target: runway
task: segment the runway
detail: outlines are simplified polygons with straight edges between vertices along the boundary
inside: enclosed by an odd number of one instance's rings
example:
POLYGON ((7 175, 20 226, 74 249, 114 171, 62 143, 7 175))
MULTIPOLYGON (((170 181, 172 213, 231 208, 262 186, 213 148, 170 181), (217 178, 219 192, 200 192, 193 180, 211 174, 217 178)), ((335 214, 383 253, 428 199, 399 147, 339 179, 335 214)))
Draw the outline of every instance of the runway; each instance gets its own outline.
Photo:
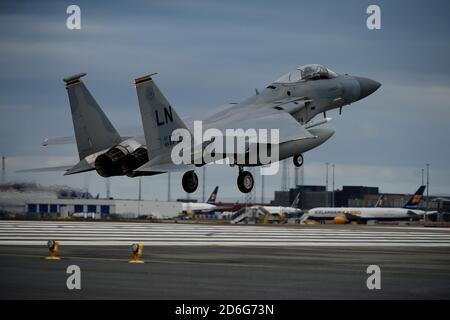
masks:
POLYGON ((47 261, 42 258, 49 254, 45 246, 0 246, 0 299, 195 299, 269 300, 290 299, 450 299, 450 248, 338 247, 259 247, 191 246, 144 246, 143 260, 146 264, 136 265, 127 263, 131 256, 129 247, 84 246, 62 246, 59 251, 60 261, 47 261), (365 284, 369 276, 366 272, 368 265, 377 264, 381 270, 381 290, 369 290, 365 284), (68 275, 66 271, 69 265, 77 265, 81 270, 81 290, 68 290, 66 286, 68 275))
POLYGON ((450 299, 450 230, 415 227, 345 226, 231 226, 188 224, 17 221, 0 221, 0 299, 259 299, 265 300, 284 299, 450 299), (66 286, 67 275, 66 270, 69 265, 78 265, 81 270, 81 290, 68 290, 66 286), (381 290, 368 290, 366 283, 368 277, 367 266, 376 264, 381 268, 381 290), (49 261, 42 259, 49 254, 45 244, 48 239, 62 240, 59 254, 62 259, 58 261, 49 261), (127 264, 131 256, 130 245, 134 242, 144 242, 143 265, 127 264))
POLYGON ((0 245, 44 245, 49 239, 60 240, 63 245, 115 246, 128 245, 138 241, 145 245, 160 246, 170 246, 174 245, 187 246, 277 246, 289 247, 294 246, 333 246, 344 247, 351 246, 404 247, 450 247, 450 229, 441 228, 405 227, 365 226, 366 225, 347 226, 343 225, 295 226, 216 225, 171 223, 139 223, 40 221, 0 221, 0 245))

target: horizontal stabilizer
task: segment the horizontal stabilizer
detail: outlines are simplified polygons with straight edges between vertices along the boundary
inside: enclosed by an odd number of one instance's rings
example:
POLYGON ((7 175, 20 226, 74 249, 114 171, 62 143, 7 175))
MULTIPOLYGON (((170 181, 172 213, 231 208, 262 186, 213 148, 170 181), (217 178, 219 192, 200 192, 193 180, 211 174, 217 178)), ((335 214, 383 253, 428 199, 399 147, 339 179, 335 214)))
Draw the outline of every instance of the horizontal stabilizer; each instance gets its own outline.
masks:
POLYGON ((72 166, 72 165, 67 166, 56 166, 52 167, 36 168, 20 170, 15 171, 18 173, 29 173, 36 172, 34 173, 40 172, 44 172, 61 171, 65 171, 69 170, 72 166))
POLYGON ((49 138, 45 138, 42 142, 42 146, 56 145, 69 144, 75 144, 76 142, 75 136, 68 136, 66 137, 61 137, 49 138))
MULTIPOLYGON (((76 144, 76 137, 74 136, 66 136, 62 137, 58 137, 44 138, 41 144, 42 146, 63 145, 72 144, 76 144)), ((119 130, 120 135, 122 140, 126 140, 137 136, 143 135, 143 133, 139 131, 140 129, 134 130, 136 129, 130 130, 131 129, 125 130, 126 129, 122 130, 119 130)))
POLYGON ((68 175, 85 172, 89 171, 94 170, 94 169, 93 165, 88 163, 85 158, 79 162, 79 163, 67 170, 67 172, 63 175, 68 175))

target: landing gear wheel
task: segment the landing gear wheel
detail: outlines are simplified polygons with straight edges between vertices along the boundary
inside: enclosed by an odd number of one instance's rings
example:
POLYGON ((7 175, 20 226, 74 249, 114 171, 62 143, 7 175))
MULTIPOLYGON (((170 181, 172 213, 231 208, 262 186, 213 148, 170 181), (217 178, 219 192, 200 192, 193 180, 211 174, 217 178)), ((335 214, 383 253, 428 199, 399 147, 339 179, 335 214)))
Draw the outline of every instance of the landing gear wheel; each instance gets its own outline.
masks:
POLYGON ((301 167, 303 165, 304 159, 302 155, 303 154, 301 154, 294 156, 293 159, 294 166, 299 167, 301 167))
POLYGON ((243 193, 248 193, 253 189, 254 183, 254 179, 251 173, 247 171, 244 171, 240 172, 238 177, 237 182, 239 190, 243 193))
POLYGON ((198 186, 198 177, 195 171, 188 171, 183 175, 182 182, 183 189, 188 193, 191 193, 195 192, 198 186))

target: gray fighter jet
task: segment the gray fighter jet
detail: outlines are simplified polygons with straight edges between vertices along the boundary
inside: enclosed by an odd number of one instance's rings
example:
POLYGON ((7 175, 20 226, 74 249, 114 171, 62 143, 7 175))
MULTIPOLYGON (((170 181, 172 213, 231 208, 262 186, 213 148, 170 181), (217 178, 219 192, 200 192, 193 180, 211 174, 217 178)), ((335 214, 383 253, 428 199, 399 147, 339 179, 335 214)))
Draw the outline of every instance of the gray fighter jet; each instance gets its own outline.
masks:
MULTIPOLYGON (((364 98, 376 91, 380 87, 380 83, 367 78, 338 74, 321 65, 311 64, 296 69, 284 75, 260 92, 239 103, 230 103, 202 114, 185 119, 181 119, 152 79, 153 74, 136 79, 135 83, 142 120, 144 135, 135 137, 121 136, 108 119, 81 80, 85 73, 72 76, 64 80, 68 92, 80 162, 74 166, 56 168, 66 170, 66 175, 95 170, 103 177, 126 175, 130 177, 154 175, 174 171, 184 171, 182 182, 184 190, 190 193, 198 188, 198 178, 195 172, 195 168, 206 164, 206 161, 183 164, 174 164, 171 155, 173 148, 182 140, 176 140, 173 136, 174 130, 185 129, 193 135, 194 121, 202 121, 204 131, 213 128, 227 136, 226 129, 278 129, 279 139, 277 145, 279 161, 293 156, 293 164, 300 167, 303 163, 303 153, 322 144, 334 134, 333 130, 316 127, 332 119, 326 117, 326 111, 347 105, 364 98), (323 114, 324 118, 315 122, 310 121, 318 114, 323 114)), ((239 170, 237 182, 239 190, 244 193, 250 192, 254 185, 254 178, 250 172, 244 170, 245 167, 261 165, 260 161, 250 162, 250 150, 247 143, 241 150, 235 149, 235 154, 225 153, 216 156, 233 160, 231 164, 237 166, 239 170)), ((71 142, 70 138, 45 139, 44 145, 64 143, 71 142)), ((200 149, 205 150, 214 139, 202 142, 200 149)), ((29 171, 47 171, 53 168, 26 170, 29 171)), ((192 160, 197 156, 192 150, 192 160)))

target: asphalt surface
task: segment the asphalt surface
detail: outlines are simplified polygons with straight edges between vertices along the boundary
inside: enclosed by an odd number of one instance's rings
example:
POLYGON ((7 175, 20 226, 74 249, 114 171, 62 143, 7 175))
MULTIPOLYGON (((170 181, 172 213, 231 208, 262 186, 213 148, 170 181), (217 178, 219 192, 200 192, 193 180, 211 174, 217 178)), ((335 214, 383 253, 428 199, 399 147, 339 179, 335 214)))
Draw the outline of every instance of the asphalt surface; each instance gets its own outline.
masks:
POLYGON ((59 253, 62 259, 58 261, 49 261, 42 259, 49 253, 45 246, 31 246, 1 245, 0 250, 0 299, 270 299, 450 299, 450 247, 314 247, 310 246, 300 247, 185 246, 145 246, 143 258, 146 264, 129 264, 130 246, 61 246, 59 253), (66 270, 69 265, 78 265, 81 270, 81 290, 69 290, 66 286, 67 276, 66 270), (374 264, 381 268, 381 290, 367 290, 366 281, 369 276, 366 272, 367 267, 374 264))

